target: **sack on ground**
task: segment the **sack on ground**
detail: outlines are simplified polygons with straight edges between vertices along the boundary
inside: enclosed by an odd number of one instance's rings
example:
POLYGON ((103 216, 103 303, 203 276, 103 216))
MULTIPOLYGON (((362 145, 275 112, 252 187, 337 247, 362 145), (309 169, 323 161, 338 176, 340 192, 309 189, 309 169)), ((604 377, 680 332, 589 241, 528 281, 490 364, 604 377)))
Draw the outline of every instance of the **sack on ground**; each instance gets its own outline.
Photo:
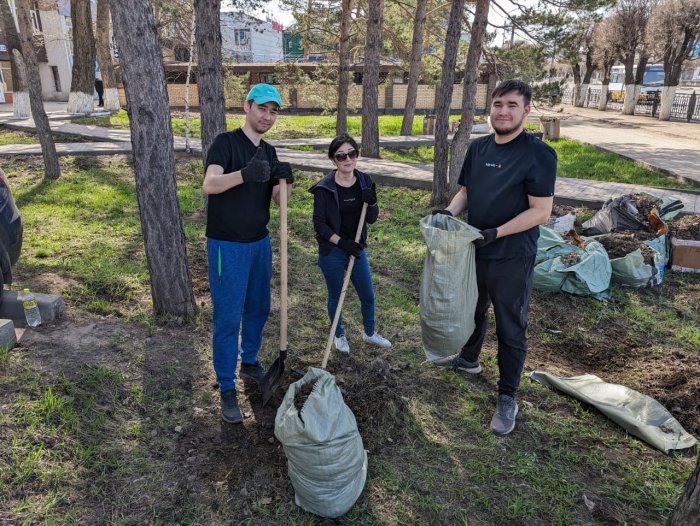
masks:
POLYGON ((323 369, 311 368, 302 379, 290 385, 275 417, 275 435, 282 445, 288 460, 288 473, 295 491, 295 503, 303 509, 323 517, 336 518, 350 510, 362 492, 367 477, 367 457, 354 415, 345 403, 333 376, 323 369), (299 411, 294 400, 300 392, 307 393, 312 388, 299 411))
POLYGON ((586 240, 583 248, 567 243, 560 234, 550 229, 540 226, 540 236, 534 272, 533 285, 534 289, 547 292, 565 292, 578 295, 591 296, 602 298, 609 287, 612 273, 610 261, 604 247, 598 242, 594 240, 586 240))
POLYGON ((459 352, 474 330, 474 314, 478 297, 476 277, 474 240, 481 237, 478 230, 457 218, 442 214, 425 216, 419 223, 427 247, 420 288, 420 308, 421 332, 424 351, 428 361, 437 362, 459 352))

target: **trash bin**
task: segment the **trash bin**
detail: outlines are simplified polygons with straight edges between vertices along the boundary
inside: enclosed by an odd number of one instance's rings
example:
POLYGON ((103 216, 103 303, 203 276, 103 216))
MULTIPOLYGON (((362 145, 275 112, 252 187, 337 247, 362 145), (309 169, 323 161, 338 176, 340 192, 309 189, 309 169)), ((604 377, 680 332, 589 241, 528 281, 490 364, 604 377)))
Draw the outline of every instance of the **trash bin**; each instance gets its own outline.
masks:
POLYGON ((560 125, 561 117, 547 116, 540 116, 540 129, 543 134, 543 138, 552 140, 560 138, 560 125))
POLYGON ((424 117, 423 126, 423 135, 434 135, 435 131, 436 116, 429 114, 424 117))

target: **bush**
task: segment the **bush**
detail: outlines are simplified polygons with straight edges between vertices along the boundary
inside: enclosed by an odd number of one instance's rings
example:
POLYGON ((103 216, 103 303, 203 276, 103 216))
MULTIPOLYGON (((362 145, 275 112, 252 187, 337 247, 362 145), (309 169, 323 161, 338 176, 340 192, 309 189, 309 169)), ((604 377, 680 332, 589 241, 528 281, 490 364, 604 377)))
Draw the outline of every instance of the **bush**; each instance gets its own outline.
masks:
POLYGON ((555 81, 545 82, 538 84, 532 86, 532 95, 534 100, 550 107, 560 103, 563 95, 563 90, 565 79, 555 81))

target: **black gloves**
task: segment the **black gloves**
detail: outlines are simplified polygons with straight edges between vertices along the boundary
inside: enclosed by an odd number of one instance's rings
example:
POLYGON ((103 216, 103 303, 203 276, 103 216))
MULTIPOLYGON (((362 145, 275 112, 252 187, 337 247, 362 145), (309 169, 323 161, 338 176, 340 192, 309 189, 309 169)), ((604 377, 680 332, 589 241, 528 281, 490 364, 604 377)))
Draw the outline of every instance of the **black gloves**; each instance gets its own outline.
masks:
POLYGON ((449 210, 445 209, 442 209, 438 210, 434 210, 432 211, 432 215, 445 214, 443 215, 453 216, 453 215, 449 210))
POLYGON ((337 246, 346 252, 349 256, 359 257, 363 249, 361 245, 353 240, 342 238, 340 238, 337 244, 337 246))
POLYGON ((478 239, 474 241, 475 248, 481 248, 491 243, 496 240, 497 234, 497 228, 493 228, 489 229, 481 230, 480 232, 484 239, 478 239))
POLYGON ((275 162, 272 167, 271 172, 271 177, 277 180, 281 179, 285 179, 288 184, 292 184, 294 181, 293 171, 289 162, 275 162))
POLYGON ((246 166, 241 169, 241 175, 244 182, 261 183, 269 181, 271 172, 271 168, 262 147, 258 147, 256 153, 246 166))
POLYGON ((377 204, 376 185, 377 184, 373 183, 369 188, 362 188, 362 201, 370 206, 377 204))

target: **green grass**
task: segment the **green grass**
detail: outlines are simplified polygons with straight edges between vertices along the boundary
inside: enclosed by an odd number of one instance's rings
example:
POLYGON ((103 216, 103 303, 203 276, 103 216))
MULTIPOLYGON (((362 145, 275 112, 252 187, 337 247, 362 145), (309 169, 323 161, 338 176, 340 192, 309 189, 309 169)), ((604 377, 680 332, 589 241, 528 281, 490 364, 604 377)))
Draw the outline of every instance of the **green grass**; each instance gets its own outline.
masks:
MULTIPOLYGON (((0 351, 0 516, 11 523, 216 524, 244 523, 318 525, 326 523, 294 506, 282 447, 269 441, 273 425, 260 426, 259 394, 242 396, 248 416, 241 427, 221 426, 210 363, 211 309, 208 296, 203 225, 188 218, 203 207, 200 159, 178 155, 178 189, 195 292, 201 312, 195 323, 185 327, 158 324, 150 314, 151 299, 131 166, 121 157, 65 157, 61 179, 42 183, 41 165, 19 161, 6 166, 25 222, 25 247, 16 271, 16 286, 33 288, 46 276, 61 278, 71 320, 46 341, 30 339, 26 349, 0 351), (86 329, 70 348, 61 343, 61 335, 72 326, 86 329), (58 369, 51 348, 60 345, 68 360, 58 369)), ((360 342, 361 321, 357 297, 350 290, 343 313, 353 352, 344 363, 334 352, 329 365, 358 421, 370 462, 365 492, 342 522, 353 525, 406 524, 517 524, 664 523, 696 461, 688 455, 664 456, 631 437, 594 410, 522 377, 519 425, 513 437, 497 439, 488 428, 495 401, 498 369, 493 338, 488 338, 483 357, 484 374, 476 381, 442 369, 422 366, 418 291, 425 250, 417 221, 429 212, 429 192, 380 186, 381 219, 371 227, 368 247, 376 290, 378 330, 395 342, 391 351, 370 350, 360 342), (596 503, 596 514, 591 514, 583 503, 583 494, 596 503), (389 363, 385 378, 376 372, 389 363)), ((576 296, 535 294, 530 317, 531 358, 578 371, 604 363, 608 376, 663 400, 679 394, 662 388, 670 358, 695 368, 698 344, 696 299, 700 293, 700 275, 669 276, 675 287, 640 291, 615 289, 608 303, 576 296), (645 366, 656 373, 643 376, 645 366)), ((289 208, 290 370, 318 365, 326 335, 325 286, 315 263, 317 252, 311 220, 313 178, 299 173, 289 208)), ((275 306, 265 331, 261 360, 269 364, 279 351, 275 306)), ((273 210, 270 228, 276 253, 279 215, 273 210)), ((688 369, 691 380, 699 371, 688 369)))
MULTIPOLYGON (((20 144, 39 144, 38 136, 34 133, 13 130, 0 126, 0 146, 20 144)), ((58 143, 67 142, 84 142, 89 141, 92 139, 76 135, 55 133, 53 135, 54 141, 58 143)))
MULTIPOLYGON (((281 113, 274 126, 264 137, 271 139, 317 138, 333 138, 336 134, 336 117, 332 115, 325 116, 321 115, 306 116, 286 115, 281 113)), ((109 116, 81 118, 74 119, 70 122, 88 125, 95 125, 121 129, 129 129, 128 115, 123 109, 117 113, 109 116)), ((401 115, 379 115, 379 135, 394 136, 399 135, 403 118, 401 115)), ((172 120, 173 133, 177 136, 185 136, 185 120, 180 111, 172 120)), ((348 133, 354 136, 361 136, 361 116, 349 116, 348 121, 348 133)), ((201 137, 200 119, 197 114, 193 114, 190 123, 190 133, 192 137, 201 137)), ((231 130, 243 125, 243 115, 230 115, 226 117, 227 129, 231 130)), ((424 116, 419 115, 414 117, 412 128, 412 134, 422 134, 424 116)), ((454 116, 451 120, 458 119, 454 116)))

